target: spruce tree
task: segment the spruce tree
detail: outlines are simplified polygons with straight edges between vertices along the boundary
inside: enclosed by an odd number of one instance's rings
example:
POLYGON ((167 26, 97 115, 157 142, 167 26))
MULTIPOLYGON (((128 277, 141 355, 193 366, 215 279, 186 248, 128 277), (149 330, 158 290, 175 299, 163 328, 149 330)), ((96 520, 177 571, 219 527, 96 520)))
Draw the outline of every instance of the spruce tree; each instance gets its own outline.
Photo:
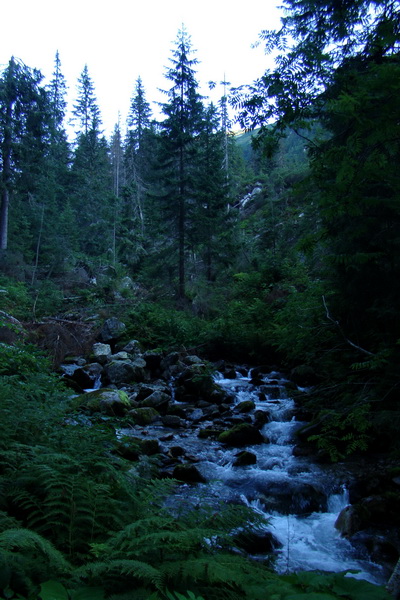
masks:
MULTIPOLYGON (((23 216, 28 216, 29 210, 28 201, 37 194, 41 180, 45 171, 46 149, 50 139, 50 112, 47 92, 42 85, 42 75, 38 70, 30 68, 11 57, 8 65, 1 75, 0 82, 0 134, 1 172, 0 249, 6 250, 8 246, 9 213, 10 199, 13 194, 15 205, 19 199, 23 202, 21 206, 23 216)), ((16 246, 24 243, 24 239, 12 239, 16 246)))
POLYGON ((101 131, 101 117, 95 94, 94 86, 86 64, 78 81, 78 97, 74 107, 74 117, 80 128, 77 134, 71 172, 71 194, 72 204, 75 211, 80 238, 81 251, 91 256, 103 255, 108 252, 112 255, 113 237, 113 228, 109 226, 113 221, 112 197, 113 193, 113 183, 108 144, 101 131))
POLYGON ((183 26, 178 34, 170 60, 171 65, 166 73, 166 77, 172 84, 170 88, 166 93, 169 100, 161 106, 166 117, 161 124, 165 152, 164 159, 167 169, 169 182, 165 192, 172 210, 171 215, 177 241, 178 257, 178 299, 182 301, 185 297, 186 269, 185 264, 186 260, 187 232, 188 223, 193 202, 193 187, 192 176, 196 150, 195 139, 202 129, 203 123, 203 108, 202 99, 198 91, 195 68, 197 61, 193 56, 193 51, 190 37, 183 26))

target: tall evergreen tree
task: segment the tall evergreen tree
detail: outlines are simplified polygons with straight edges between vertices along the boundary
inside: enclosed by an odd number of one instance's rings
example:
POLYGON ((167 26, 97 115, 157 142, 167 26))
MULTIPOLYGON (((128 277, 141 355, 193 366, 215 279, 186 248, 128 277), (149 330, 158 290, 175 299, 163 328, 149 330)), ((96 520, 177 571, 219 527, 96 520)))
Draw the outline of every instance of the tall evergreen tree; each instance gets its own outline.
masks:
POLYGON ((76 102, 74 105, 73 115, 80 128, 80 132, 86 135, 91 131, 97 132, 98 134, 101 123, 100 111, 96 99, 94 85, 89 73, 86 63, 78 80, 78 84, 77 88, 78 92, 78 97, 76 102))
POLYGON ((71 174, 72 182, 71 196, 77 220, 81 243, 81 250, 90 255, 100 255, 112 250, 113 230, 109 225, 113 220, 112 198, 113 194, 113 180, 108 145, 100 129, 101 123, 101 117, 95 94, 94 86, 86 64, 78 81, 78 96, 73 113, 80 127, 77 136, 76 145, 73 158, 71 174))
POLYGON ((46 146, 49 142, 50 122, 50 113, 47 93, 41 85, 42 75, 38 70, 30 68, 12 57, 0 78, 0 137, 1 171, 0 248, 4 251, 8 246, 8 231, 10 196, 18 193, 27 201, 36 192, 43 168, 46 146))
MULTIPOLYGON (((145 212, 144 203, 148 185, 147 179, 149 168, 151 147, 151 119, 152 115, 149 102, 147 102, 144 88, 140 76, 135 83, 135 89, 131 101, 130 110, 127 121, 127 133, 125 147, 125 165, 127 177, 127 185, 125 191, 125 197, 130 206, 128 211, 133 219, 139 224, 140 230, 142 235, 144 234, 145 212)), ((135 227, 133 220, 130 226, 135 227)))
POLYGON ((190 205, 193 201, 193 190, 191 182, 191 173, 194 162, 195 144, 195 139, 202 129, 203 121, 203 108, 202 99, 198 91, 195 68, 197 61, 193 56, 193 51, 190 37, 183 26, 178 34, 170 61, 172 66, 166 71, 166 77, 172 84, 171 88, 167 91, 168 101, 161 106, 166 117, 162 123, 163 137, 165 142, 166 162, 169 168, 170 188, 167 193, 174 209, 173 215, 178 245, 178 298, 182 301, 185 297, 185 260, 187 229, 187 221, 189 217, 190 205))
POLYGON ((58 50, 57 50, 55 58, 53 76, 48 89, 50 97, 51 109, 53 120, 53 125, 56 130, 59 130, 63 128, 66 106, 67 105, 66 98, 67 88, 64 76, 61 69, 61 62, 58 50))

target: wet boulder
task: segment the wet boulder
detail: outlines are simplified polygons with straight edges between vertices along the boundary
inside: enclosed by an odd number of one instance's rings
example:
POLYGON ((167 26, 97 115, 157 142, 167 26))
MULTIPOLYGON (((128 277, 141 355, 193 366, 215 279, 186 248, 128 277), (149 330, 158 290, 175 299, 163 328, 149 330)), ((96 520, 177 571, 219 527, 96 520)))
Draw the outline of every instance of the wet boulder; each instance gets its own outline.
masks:
POLYGON ((260 482, 255 482, 255 488, 260 495, 260 500, 268 511, 277 511, 283 514, 308 515, 314 512, 322 512, 327 510, 327 495, 310 484, 287 479, 283 480, 260 482))
POLYGON ((257 460, 257 458, 255 454, 251 452, 247 451, 242 451, 236 455, 233 464, 234 467, 239 467, 252 465, 256 464, 257 460))
POLYGON ((249 423, 241 423, 236 425, 230 429, 223 432, 218 436, 218 441, 228 446, 238 447, 250 445, 260 444, 265 441, 259 430, 249 423))
POLYGON ((236 410, 239 412, 243 413, 247 413, 255 409, 255 405, 254 401, 250 400, 245 400, 236 405, 236 410))
POLYGON ((251 531, 248 530, 239 532, 235 537, 234 540, 235 545, 240 549, 251 555, 269 554, 282 547, 281 542, 274 536, 272 532, 263 530, 255 530, 251 531))
POLYGON ((187 483, 206 483, 206 480, 200 472, 198 468, 192 464, 188 463, 180 464, 175 467, 173 471, 173 477, 179 481, 187 483))
POLYGON ((364 507, 359 504, 346 506, 344 509, 342 509, 334 525, 337 530, 339 531, 342 536, 347 538, 352 536, 368 526, 368 521, 369 517, 368 512, 364 507))
POLYGON ((93 377, 85 370, 81 367, 74 365, 68 365, 63 369, 65 373, 63 377, 64 382, 71 388, 80 393, 87 389, 92 389, 94 385, 95 377, 93 377))
POLYGON ((260 410, 256 410, 254 413, 254 420, 253 424, 257 429, 261 429, 265 424, 269 422, 270 418, 270 413, 266 411, 260 410))

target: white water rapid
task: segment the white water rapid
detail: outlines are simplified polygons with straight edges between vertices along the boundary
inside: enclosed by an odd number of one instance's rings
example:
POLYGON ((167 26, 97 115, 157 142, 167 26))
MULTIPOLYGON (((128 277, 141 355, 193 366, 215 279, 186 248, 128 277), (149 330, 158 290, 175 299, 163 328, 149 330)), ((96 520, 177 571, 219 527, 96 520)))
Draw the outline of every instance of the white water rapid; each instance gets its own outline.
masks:
MULTIPOLYGON (((227 462, 223 467, 214 467, 216 475, 228 482, 232 477, 238 482, 242 481, 242 499, 256 511, 266 515, 270 520, 270 530, 283 546, 278 551, 276 570, 281 573, 305 570, 320 570, 337 572, 348 570, 358 571, 352 575, 379 585, 385 583, 383 570, 380 566, 369 561, 367 556, 358 555, 350 543, 339 535, 334 525, 339 513, 349 503, 346 489, 329 466, 322 467, 314 464, 308 459, 295 457, 293 453, 293 433, 304 424, 294 420, 294 402, 287 394, 284 380, 277 372, 261 376, 264 384, 258 387, 251 384, 251 378, 240 376, 235 380, 218 377, 218 384, 235 395, 237 403, 247 400, 253 400, 258 410, 269 411, 269 422, 263 426, 262 432, 268 443, 247 448, 258 457, 255 466, 234 468, 227 462), (280 511, 279 500, 254 498, 252 482, 256 482, 256 489, 274 492, 289 485, 288 491, 304 493, 302 486, 307 484, 327 497, 326 505, 319 510, 307 511, 307 504, 301 511, 301 498, 297 505, 296 514, 290 514, 288 510, 280 511)), ((202 471, 209 477, 211 468, 202 471)))
POLYGON ((229 429, 232 425, 232 418, 209 416, 196 406, 188 409, 189 418, 185 428, 169 430, 161 422, 121 433, 157 438, 164 453, 177 446, 183 447, 185 456, 194 463, 207 483, 194 485, 182 484, 171 499, 171 505, 176 507, 207 503, 217 507, 223 502, 237 502, 246 504, 269 519, 268 529, 282 545, 277 551, 276 570, 281 573, 305 570, 320 570, 334 572, 354 570, 353 576, 380 585, 386 583, 383 568, 371 562, 368 557, 360 555, 346 539, 341 538, 334 525, 340 511, 349 503, 344 482, 349 474, 331 465, 315 465, 310 458, 294 456, 294 432, 305 423, 295 420, 295 404, 288 392, 288 383, 280 373, 273 372, 257 376, 257 381, 237 373, 236 379, 227 379, 218 374, 215 381, 234 398, 234 405, 229 413, 239 422, 247 417, 250 421, 258 416, 265 419, 261 432, 266 442, 244 448, 228 447, 211 438, 203 439, 198 435, 200 429, 214 428, 229 429), (255 463, 248 466, 234 466, 237 454, 244 449, 255 455, 255 463), (255 410, 244 414, 234 407, 249 400, 255 403, 255 410))

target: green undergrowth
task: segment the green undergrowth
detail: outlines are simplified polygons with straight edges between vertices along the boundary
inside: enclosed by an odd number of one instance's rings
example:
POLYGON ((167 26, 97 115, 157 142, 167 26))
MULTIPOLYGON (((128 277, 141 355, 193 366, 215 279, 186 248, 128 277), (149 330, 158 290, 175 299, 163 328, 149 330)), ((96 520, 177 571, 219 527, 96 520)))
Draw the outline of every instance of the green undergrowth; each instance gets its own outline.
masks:
POLYGON ((218 510, 199 499, 199 504, 190 508, 184 502, 169 509, 165 501, 174 491, 177 482, 149 477, 140 462, 127 461, 115 452, 117 442, 112 421, 87 422, 74 413, 73 402, 46 360, 31 346, 2 344, 0 358, 0 597, 4 600, 184 600, 294 600, 299 597, 326 600, 333 598, 383 600, 388 597, 380 587, 338 575, 306 575, 278 576, 271 569, 271 557, 261 562, 250 561, 235 545, 234 532, 253 529, 264 522, 244 506, 226 505, 218 510))

